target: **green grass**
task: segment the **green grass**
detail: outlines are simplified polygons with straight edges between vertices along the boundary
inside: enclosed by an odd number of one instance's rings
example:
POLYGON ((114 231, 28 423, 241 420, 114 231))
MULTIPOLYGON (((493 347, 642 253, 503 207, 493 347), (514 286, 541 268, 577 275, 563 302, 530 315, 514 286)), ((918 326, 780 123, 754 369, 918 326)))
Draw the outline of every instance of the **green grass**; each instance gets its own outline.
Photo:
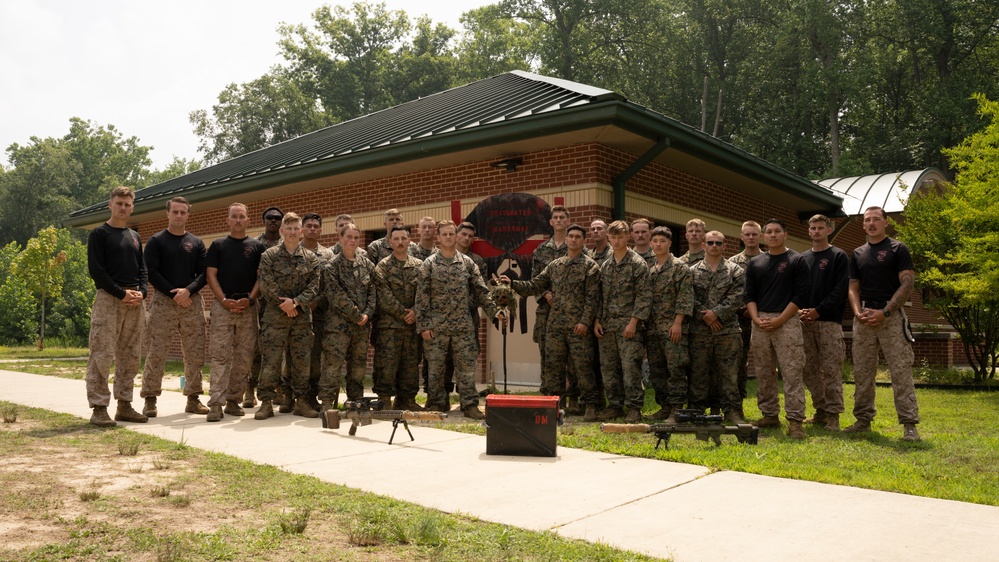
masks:
POLYGON ((16 346, 12 347, 4 346, 0 346, 0 360, 7 359, 33 359, 56 358, 72 358, 87 357, 89 354, 89 348, 71 347, 47 347, 43 350, 39 350, 34 346, 16 346))
MULTIPOLYGON (((25 407, 20 420, 32 429, 25 431, 0 431, 0 458, 51 455, 54 450, 84 456, 91 465, 102 458, 112 464, 120 462, 116 445, 125 437, 142 443, 142 452, 170 461, 163 469, 183 472, 171 476, 170 487, 112 490, 96 479, 79 490, 67 489, 57 475, 43 474, 26 482, 21 475, 0 469, 0 488, 7 490, 5 503, 0 505, 0 517, 12 521, 33 520, 54 529, 50 543, 17 551, 0 545, 0 560, 20 561, 62 559, 87 560, 346 560, 447 560, 466 561, 547 560, 655 560, 604 545, 566 539, 551 533, 529 531, 455 515, 289 473, 222 454, 177 447, 177 443, 134 433, 120 427, 101 430, 74 416, 25 407), (200 521, 191 531, 144 516, 155 509, 168 510, 181 520, 200 521), (86 505, 84 515, 65 516, 67 503, 86 505), (163 489, 182 489, 184 494, 162 494, 163 489), (81 494, 93 491, 84 503, 81 494)), ((161 478, 161 470, 135 477, 161 478)), ((112 478, 112 470, 100 478, 112 478)))

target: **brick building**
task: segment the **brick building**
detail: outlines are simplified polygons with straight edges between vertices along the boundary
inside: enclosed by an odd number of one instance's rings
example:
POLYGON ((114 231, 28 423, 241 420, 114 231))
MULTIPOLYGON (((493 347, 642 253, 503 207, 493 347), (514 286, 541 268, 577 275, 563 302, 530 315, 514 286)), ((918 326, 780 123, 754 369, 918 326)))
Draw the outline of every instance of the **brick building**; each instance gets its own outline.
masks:
MULTIPOLYGON (((228 233, 224 221, 227 206, 235 200, 247 204, 252 218, 271 205, 299 213, 316 212, 328 218, 349 212, 370 241, 383 235, 382 214, 388 208, 399 208, 409 226, 427 214, 439 219, 466 217, 486 196, 525 191, 553 204, 560 201, 569 208, 573 222, 587 225, 590 220, 647 217, 680 233, 688 218, 699 217, 727 236, 729 256, 739 251, 739 230, 744 219, 784 218, 790 229, 789 246, 799 250, 809 247, 806 228, 801 221, 816 213, 841 217, 842 196, 682 123, 630 102, 616 92, 515 70, 339 124, 138 191, 131 223, 144 239, 166 227, 164 202, 180 194, 194 203, 187 229, 209 242, 228 233)), ((537 348, 519 328, 507 344, 510 381, 538 381, 537 348)), ((480 381, 503 370, 498 333, 484 324, 480 333, 486 344, 480 357, 480 381)), ((105 203, 73 212, 66 225, 91 229, 108 218, 105 203)), ((335 239, 329 227, 320 242, 331 245, 335 239)), ((685 251, 683 235, 675 236, 677 253, 685 251)), ((258 222, 251 236, 263 230, 258 222)))

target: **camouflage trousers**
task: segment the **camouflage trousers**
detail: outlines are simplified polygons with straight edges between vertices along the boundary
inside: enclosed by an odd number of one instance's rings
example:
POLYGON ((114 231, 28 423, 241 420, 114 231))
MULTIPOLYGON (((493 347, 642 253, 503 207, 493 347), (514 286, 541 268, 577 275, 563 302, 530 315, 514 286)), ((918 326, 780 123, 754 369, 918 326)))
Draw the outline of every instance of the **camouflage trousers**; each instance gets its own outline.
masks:
POLYGON ((366 370, 367 356, 370 334, 370 323, 363 326, 352 323, 343 322, 333 325, 327 324, 327 332, 323 346, 318 398, 324 401, 338 401, 341 385, 341 369, 346 363, 346 392, 348 400, 359 400, 363 398, 364 392, 363 382, 366 370))
POLYGON ((725 412, 736 412, 742 415, 742 399, 738 387, 738 362, 742 355, 742 335, 733 333, 715 334, 698 331, 692 333, 690 339, 690 406, 697 409, 720 408, 725 412))
POLYGON ((805 358, 804 383, 812 398, 813 405, 817 410, 837 414, 844 413, 842 368, 845 357, 845 347, 841 323, 826 321, 802 322, 805 358))
POLYGON ((599 339, 599 348, 602 377, 609 407, 626 407, 640 410, 644 405, 644 390, 642 384, 642 365, 645 354, 644 343, 640 329, 632 339, 625 338, 623 333, 626 323, 604 325, 604 336, 599 339))
POLYGON ((553 327, 549 326, 546 331, 545 340, 545 362, 542 366, 541 394, 552 396, 579 396, 583 405, 598 405, 593 359, 594 336, 589 328, 583 336, 574 334, 573 327, 553 327), (576 383, 576 394, 571 394, 572 385, 566 386, 566 376, 570 371, 576 383))
POLYGON ((737 378, 737 384, 741 398, 744 399, 747 397, 748 371, 749 356, 751 347, 752 323, 751 319, 740 314, 739 317, 739 323, 741 331, 742 350, 740 356, 737 378))
MULTIPOLYGON (((758 404, 763 415, 769 417, 779 417, 780 407, 778 378, 773 359, 775 353, 784 385, 784 406, 786 418, 790 421, 803 421, 805 417, 805 394, 803 382, 803 371, 805 361, 801 323, 796 314, 774 331, 767 332, 754 325, 751 338, 752 352, 758 386, 758 404)), ((761 312, 759 318, 775 318, 781 314, 761 312)))
POLYGON ((290 386, 295 396, 306 396, 309 389, 308 379, 309 367, 313 337, 311 320, 308 315, 300 314, 293 318, 287 316, 276 306, 264 313, 260 327, 259 344, 262 354, 262 363, 257 394, 260 400, 274 400, 277 395, 276 391, 281 384, 282 364, 287 353, 289 359, 287 367, 290 386))
POLYGON ((854 416, 859 420, 871 421, 876 415, 875 398, 875 380, 878 362, 878 349, 882 353, 889 368, 896 411, 899 423, 919 423, 919 414, 912 376, 912 368, 914 357, 911 345, 906 339, 903 333, 903 324, 904 312, 899 310, 885 321, 882 325, 875 327, 868 326, 854 319, 853 328, 853 353, 855 392, 854 416))
POLYGON ((379 328, 376 337, 374 362, 374 393, 380 396, 386 395, 406 399, 415 398, 419 390, 419 370, 420 355, 419 342, 420 336, 416 333, 415 326, 405 328, 379 328))
POLYGON ((88 401, 91 408, 98 406, 108 407, 112 396, 108 386, 111 363, 115 364, 113 396, 117 400, 132 401, 134 382, 140 364, 141 344, 145 321, 145 310, 142 304, 132 306, 124 304, 121 300, 98 288, 92 307, 89 341, 90 352, 85 377, 88 401))
POLYGON ((200 294, 191 295, 192 303, 187 307, 181 307, 168 294, 157 291, 153 294, 147 320, 147 355, 142 380, 141 397, 160 396, 162 392, 162 382, 167 353, 174 331, 179 332, 184 360, 185 386, 183 391, 184 395, 199 395, 203 393, 202 369, 205 363, 205 336, 206 327, 203 302, 200 294))
POLYGON ((688 343, 688 335, 683 335, 679 343, 673 343, 670 339, 668 334, 660 334, 650 329, 647 333, 647 340, 646 347, 650 370, 649 379, 655 394, 655 400, 660 407, 682 406, 687 398, 688 388, 687 369, 689 364, 688 343))
POLYGON ((257 305, 251 306, 242 313, 233 313, 223 307, 221 301, 214 300, 211 307, 211 334, 209 351, 210 365, 210 394, 209 405, 224 405, 227 400, 241 400, 248 380, 253 354, 257 347, 259 327, 257 305))
POLYGON ((423 340, 424 352, 428 362, 428 373, 427 404, 428 408, 449 406, 445 385, 445 364, 448 357, 452 358, 454 366, 454 376, 462 407, 477 405, 479 400, 474 378, 479 349, 475 341, 478 335, 471 331, 448 333, 434 329, 434 337, 431 341, 423 340))

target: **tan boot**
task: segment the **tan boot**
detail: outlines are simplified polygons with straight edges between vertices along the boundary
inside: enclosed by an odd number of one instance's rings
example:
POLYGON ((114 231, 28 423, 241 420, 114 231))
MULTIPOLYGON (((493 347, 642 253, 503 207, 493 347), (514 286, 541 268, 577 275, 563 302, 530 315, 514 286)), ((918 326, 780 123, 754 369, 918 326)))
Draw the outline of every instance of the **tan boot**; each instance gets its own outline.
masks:
POLYGON ((271 400, 265 399, 261 401, 261 405, 257 412, 254 415, 254 419, 259 420, 264 420, 274 416, 273 405, 271 400))
POLYGON ((116 413, 114 417, 115 421, 120 421, 138 423, 147 423, 148 418, 133 409, 130 402, 118 399, 116 413))
POLYGON ((664 420, 670 417, 672 413, 673 409, 669 406, 663 406, 659 410, 648 417, 653 420, 664 420))
POLYGON ((584 415, 583 420, 585 422, 593 422, 597 421, 597 416, 596 409, 595 405, 590 404, 586 406, 584 415))
POLYGON ((726 413, 725 416, 724 421, 732 425, 741 425, 745 423, 739 412, 733 410, 726 413))
POLYGON ((839 432, 840 430, 839 414, 835 413, 826 413, 823 428, 828 431, 839 432))
POLYGON ((218 404, 213 404, 209 409, 206 419, 207 422, 217 422, 222 420, 224 416, 222 407, 218 404))
POLYGON ((245 414, 244 410, 240 406, 239 402, 236 400, 227 400, 226 405, 223 411, 225 415, 226 414, 237 416, 244 416, 245 414))
POLYGON ((907 423, 903 425, 904 427, 902 440, 909 442, 917 442, 921 440, 915 424, 907 423))
POLYGON ((185 412, 188 413, 204 415, 209 413, 209 408, 201 403, 197 394, 193 394, 188 396, 185 408, 185 412))
MULTIPOLYGON (((281 413, 289 413, 293 412, 296 404, 296 401, 292 392, 287 392, 289 393, 283 395, 285 400, 281 403, 276 397, 275 402, 280 404, 279 411, 281 413)), ((280 389, 278 392, 279 396, 282 396, 280 389)))
POLYGON ((247 386, 247 387, 244 393, 244 397, 242 405, 243 408, 250 408, 254 407, 257 403, 255 397, 255 390, 256 390, 254 386, 247 386))
POLYGON ((779 418, 775 416, 765 416, 754 424, 755 425, 760 428, 781 428, 781 423, 779 418))
POLYGON ((625 418, 625 423, 637 423, 641 422, 642 418, 640 410, 634 408, 629 409, 625 418))
POLYGON ((310 406, 306 400, 302 399, 296 400, 292 411, 293 415, 309 418, 317 418, 320 414, 310 406))
POLYGON ((828 414, 824 411, 820 409, 817 409, 813 417, 805 419, 803 423, 810 424, 823 425, 827 418, 828 414))
POLYGON ((793 439, 801 440, 806 438, 807 436, 803 428, 802 422, 798 421, 789 420, 789 426, 787 435, 793 439))
POLYGON ((107 407, 103 406, 95 406, 93 409, 92 415, 90 419, 90 423, 99 427, 112 427, 117 425, 115 421, 110 418, 107 411, 107 407))
POLYGON ((153 396, 150 396, 145 398, 144 408, 142 413, 149 418, 154 418, 158 415, 157 404, 157 397, 153 396))
POLYGON ((869 420, 862 420, 858 419, 855 423, 843 429, 843 433, 853 433, 866 432, 871 431, 871 425, 869 420))
POLYGON ((469 405, 462 408, 461 410, 463 414, 467 419, 476 420, 480 420, 485 419, 485 414, 475 405, 469 405))
POLYGON ((392 408, 392 397, 389 395, 378 395, 378 400, 379 406, 378 404, 377 410, 386 410, 392 408))
POLYGON ((619 407, 608 407, 598 416, 598 420, 604 422, 611 421, 624 415, 623 408, 619 407))
POLYGON ((565 411, 567 415, 579 416, 583 411, 581 410, 578 397, 569 397, 567 406, 565 411))

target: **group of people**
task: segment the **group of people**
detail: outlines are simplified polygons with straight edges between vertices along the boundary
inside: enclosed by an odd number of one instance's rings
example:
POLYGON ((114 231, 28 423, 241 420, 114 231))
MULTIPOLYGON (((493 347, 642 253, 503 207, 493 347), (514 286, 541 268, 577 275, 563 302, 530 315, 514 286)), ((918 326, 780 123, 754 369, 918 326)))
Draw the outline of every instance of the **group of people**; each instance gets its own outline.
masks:
MULTIPOLYGON (((88 245, 89 270, 96 285, 86 380, 93 425, 110 426, 117 421, 142 422, 157 415, 167 350, 174 331, 179 332, 184 352, 186 411, 217 421, 260 403, 254 419, 267 419, 277 411, 312 418, 337 407, 342 384, 348 400, 362 399, 369 344, 374 346, 373 390, 382 404, 416 411, 422 361, 426 409, 448 412, 451 387, 457 390, 463 415, 482 419, 474 378, 481 307, 487 318, 506 323, 487 286, 485 262, 470 251, 475 225, 423 217, 415 241, 395 208, 385 212, 386 236, 361 248, 363 234, 348 214, 335 217, 338 242, 329 249, 319 244, 324 219, 316 213, 300 216, 271 206, 263 212, 264 234, 250 238, 248 206, 233 202, 226 211, 229 234, 208 246, 185 229, 192 205, 181 196, 167 202, 167 228, 151 236, 145 245, 126 224, 135 203, 133 190, 121 186, 110 193, 111 218, 91 233, 88 245), (201 403, 206 327, 200 290, 206 285, 212 293, 209 360, 211 385, 207 405, 201 403), (131 406, 144 331, 148 350, 141 385, 142 413, 131 406), (109 367, 115 365, 113 394, 118 406, 110 418, 109 367), (150 282, 155 290, 147 311, 143 305, 150 282)), ((725 236, 696 218, 686 223, 687 254, 674 258, 671 231, 648 220, 591 222, 588 231, 594 247, 586 247, 587 229, 571 223, 566 207, 554 206, 551 217, 553 235, 534 251, 531 280, 496 278, 520 294, 538 297, 534 337, 541 351, 541 393, 563 397, 569 414, 583 414, 586 421, 640 421, 644 401, 643 362, 648 358, 648 382, 661 409, 651 417, 670 423, 683 405, 725 413, 727 422, 743 423, 748 351, 753 349, 762 427, 781 427, 776 364, 783 380, 789 436, 805 438, 801 423, 813 422, 837 431, 843 406, 841 373, 844 351, 841 319, 847 299, 855 314, 856 422, 845 431, 867 431, 874 416, 874 379, 880 346, 889 362, 904 439, 917 440, 918 411, 911 379, 912 351, 903 334, 905 304, 915 276, 906 246, 885 236, 885 212, 875 207, 865 213, 864 226, 870 240, 850 258, 828 243, 833 221, 819 214, 808 222, 813 248, 801 255, 785 247, 786 227, 780 220, 742 224, 743 253, 724 259, 725 236), (804 419, 806 386, 817 410, 813 419, 804 419)))

